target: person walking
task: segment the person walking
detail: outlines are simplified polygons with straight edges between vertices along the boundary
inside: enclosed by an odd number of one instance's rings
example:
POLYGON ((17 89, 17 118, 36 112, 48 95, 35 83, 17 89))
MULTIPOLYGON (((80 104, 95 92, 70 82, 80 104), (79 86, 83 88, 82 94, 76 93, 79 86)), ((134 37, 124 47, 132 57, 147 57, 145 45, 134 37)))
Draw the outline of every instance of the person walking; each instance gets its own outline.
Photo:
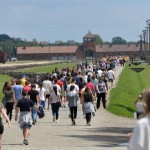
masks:
POLYGON ((136 124, 132 134, 131 135, 129 143, 129 150, 150 150, 150 88, 146 89, 145 89, 143 93, 143 98, 142 100, 145 111, 145 117, 136 122, 136 124))
POLYGON ((109 69, 107 73, 108 79, 108 80, 110 84, 109 88, 112 88, 113 86, 113 82, 115 79, 114 71, 110 68, 109 69))
POLYGON ((74 91, 75 87, 76 86, 72 85, 70 87, 70 91, 71 92, 67 93, 67 97, 66 97, 68 102, 68 106, 70 110, 70 115, 72 123, 72 125, 76 125, 75 118, 76 120, 77 114, 77 102, 79 99, 79 95, 75 90, 74 91))
POLYGON ((95 115, 95 111, 93 103, 94 101, 94 97, 89 87, 86 87, 84 93, 84 112, 86 116, 86 120, 87 124, 85 125, 91 126, 91 114, 95 115))
POLYGON ((19 99, 20 100, 22 98, 22 94, 23 86, 22 87, 21 83, 19 79, 16 80, 16 85, 14 85, 12 86, 15 96, 16 101, 17 103, 19 99))
POLYGON ((44 87, 46 91, 46 96, 45 101, 45 103, 47 99, 47 109, 49 109, 50 101, 50 93, 52 86, 52 82, 50 81, 48 76, 46 76, 45 80, 43 82, 43 87, 44 87))
POLYGON ((8 117, 9 115, 9 119, 11 122, 12 117, 12 113, 14 106, 16 102, 13 90, 12 91, 12 87, 11 84, 7 84, 7 86, 5 90, 4 91, 4 97, 6 104, 6 110, 8 117))
MULTIPOLYGON (((28 98, 32 100, 33 104, 37 106, 39 104, 40 104, 39 92, 36 90, 35 91, 36 86, 33 82, 31 85, 31 89, 28 93, 28 98)), ((37 120, 37 111, 34 106, 33 108, 32 106, 32 108, 31 109, 33 122, 34 126, 37 120)))
POLYGON ((0 103, 0 150, 1 150, 2 146, 2 136, 4 131, 4 127, 1 115, 1 113, 6 120, 6 122, 7 122, 9 127, 11 127, 11 123, 8 117, 4 108, 4 105, 0 103))
POLYGON ((31 100, 27 98, 27 95, 25 91, 23 89, 22 94, 23 98, 19 100, 16 106, 15 121, 19 120, 18 119, 18 113, 20 109, 19 125, 22 130, 23 134, 23 138, 24 138, 23 142, 25 145, 29 145, 29 143, 27 139, 29 135, 29 131, 32 126, 32 119, 30 109, 32 107, 36 107, 34 108, 38 109, 31 100))
POLYGON ((105 82, 104 82, 102 77, 98 79, 100 80, 99 81, 96 87, 97 95, 97 109, 101 108, 100 107, 100 100, 102 99, 104 109, 105 107, 106 109, 106 86, 105 82))
POLYGON ((43 105, 44 111, 45 109, 45 104, 46 94, 46 90, 43 86, 43 85, 42 81, 39 85, 39 88, 36 90, 39 92, 39 96, 42 107, 43 105))
POLYGON ((56 122, 57 124, 58 120, 59 114, 59 109, 61 102, 60 93, 57 89, 57 86, 53 86, 53 90, 51 90, 50 98, 52 110, 53 118, 53 122, 57 121, 56 122))
POLYGON ((3 86, 2 92, 3 94, 2 103, 4 106, 5 108, 6 106, 6 101, 4 97, 4 91, 6 90, 7 86, 9 83, 10 82, 6 81, 3 86))

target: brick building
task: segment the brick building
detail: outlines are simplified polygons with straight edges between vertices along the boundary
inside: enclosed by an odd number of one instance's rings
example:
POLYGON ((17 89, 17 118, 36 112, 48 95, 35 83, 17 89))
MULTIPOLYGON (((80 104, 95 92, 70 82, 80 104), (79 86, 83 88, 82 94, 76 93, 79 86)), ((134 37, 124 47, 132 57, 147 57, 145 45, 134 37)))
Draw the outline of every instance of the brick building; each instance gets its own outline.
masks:
POLYGON ((136 44, 120 45, 96 45, 96 39, 94 35, 89 31, 83 38, 83 44, 80 46, 52 46, 24 47, 17 47, 17 59, 20 60, 74 60, 93 59, 99 59, 100 57, 111 56, 123 55, 127 55, 129 56, 134 55, 135 57, 140 55, 140 44, 136 44))

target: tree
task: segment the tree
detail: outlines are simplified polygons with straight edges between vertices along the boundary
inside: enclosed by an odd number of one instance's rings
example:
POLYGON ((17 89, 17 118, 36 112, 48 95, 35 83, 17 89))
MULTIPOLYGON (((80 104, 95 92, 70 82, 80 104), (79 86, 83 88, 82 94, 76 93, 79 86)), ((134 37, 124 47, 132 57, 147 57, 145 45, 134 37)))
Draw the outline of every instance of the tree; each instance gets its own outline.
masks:
POLYGON ((99 37, 101 36, 97 34, 93 35, 96 37, 96 44, 98 45, 103 44, 103 41, 101 37, 99 37))
POLYGON ((32 41, 33 44, 37 44, 38 43, 36 39, 37 38, 33 38, 32 41))
POLYGON ((8 35, 4 34, 0 34, 0 42, 4 42, 8 40, 12 40, 11 39, 8 35))
POLYGON ((102 44, 106 45, 110 45, 111 43, 108 41, 106 41, 102 44))
POLYGON ((127 43, 127 41, 120 37, 113 37, 112 40, 112 42, 110 43, 118 45, 122 45, 127 43))
POLYGON ((4 50, 3 49, 1 45, 0 47, 0 51, 4 50))

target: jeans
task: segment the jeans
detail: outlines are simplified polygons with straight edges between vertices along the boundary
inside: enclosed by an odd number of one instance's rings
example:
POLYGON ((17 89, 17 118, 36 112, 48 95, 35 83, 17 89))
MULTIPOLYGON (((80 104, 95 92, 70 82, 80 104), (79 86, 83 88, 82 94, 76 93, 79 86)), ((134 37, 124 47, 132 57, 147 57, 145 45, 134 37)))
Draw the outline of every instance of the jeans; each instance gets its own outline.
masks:
POLYGON ((72 106, 74 107, 70 107, 70 113, 71 119, 73 122, 75 118, 76 120, 77 114, 77 106, 72 106))
POLYGON ((35 121, 37 118, 37 110, 33 107, 32 106, 31 110, 33 122, 35 122, 35 121))
POLYGON ((55 103, 53 103, 51 104, 52 110, 53 117, 54 116, 56 116, 56 121, 58 119, 59 115, 59 102, 55 103))

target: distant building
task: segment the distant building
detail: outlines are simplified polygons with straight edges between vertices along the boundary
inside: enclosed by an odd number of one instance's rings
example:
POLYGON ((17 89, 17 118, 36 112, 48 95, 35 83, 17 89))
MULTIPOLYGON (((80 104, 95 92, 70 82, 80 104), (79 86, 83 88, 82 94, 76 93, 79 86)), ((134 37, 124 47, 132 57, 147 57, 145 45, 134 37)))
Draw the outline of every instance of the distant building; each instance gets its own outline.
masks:
POLYGON ((55 44, 59 44, 63 43, 63 41, 55 41, 55 44))
POLYGON ((48 45, 49 43, 47 41, 43 41, 38 44, 44 45, 48 45))
POLYGON ((69 40, 68 39, 67 44, 75 44, 76 43, 75 40, 69 40))
MULTIPOLYGON (((132 56, 133 54, 136 58, 136 56, 140 56, 141 53, 140 50, 141 49, 140 44, 136 44, 116 45, 110 45, 112 44, 106 45, 96 45, 96 39, 94 35, 89 31, 83 38, 83 44, 80 46, 42 46, 34 47, 18 47, 17 50, 17 59, 20 60, 77 60, 94 59, 98 59, 101 57, 111 56, 124 55, 132 56)), ((58 43, 61 41, 57 41, 54 43, 58 43)))

